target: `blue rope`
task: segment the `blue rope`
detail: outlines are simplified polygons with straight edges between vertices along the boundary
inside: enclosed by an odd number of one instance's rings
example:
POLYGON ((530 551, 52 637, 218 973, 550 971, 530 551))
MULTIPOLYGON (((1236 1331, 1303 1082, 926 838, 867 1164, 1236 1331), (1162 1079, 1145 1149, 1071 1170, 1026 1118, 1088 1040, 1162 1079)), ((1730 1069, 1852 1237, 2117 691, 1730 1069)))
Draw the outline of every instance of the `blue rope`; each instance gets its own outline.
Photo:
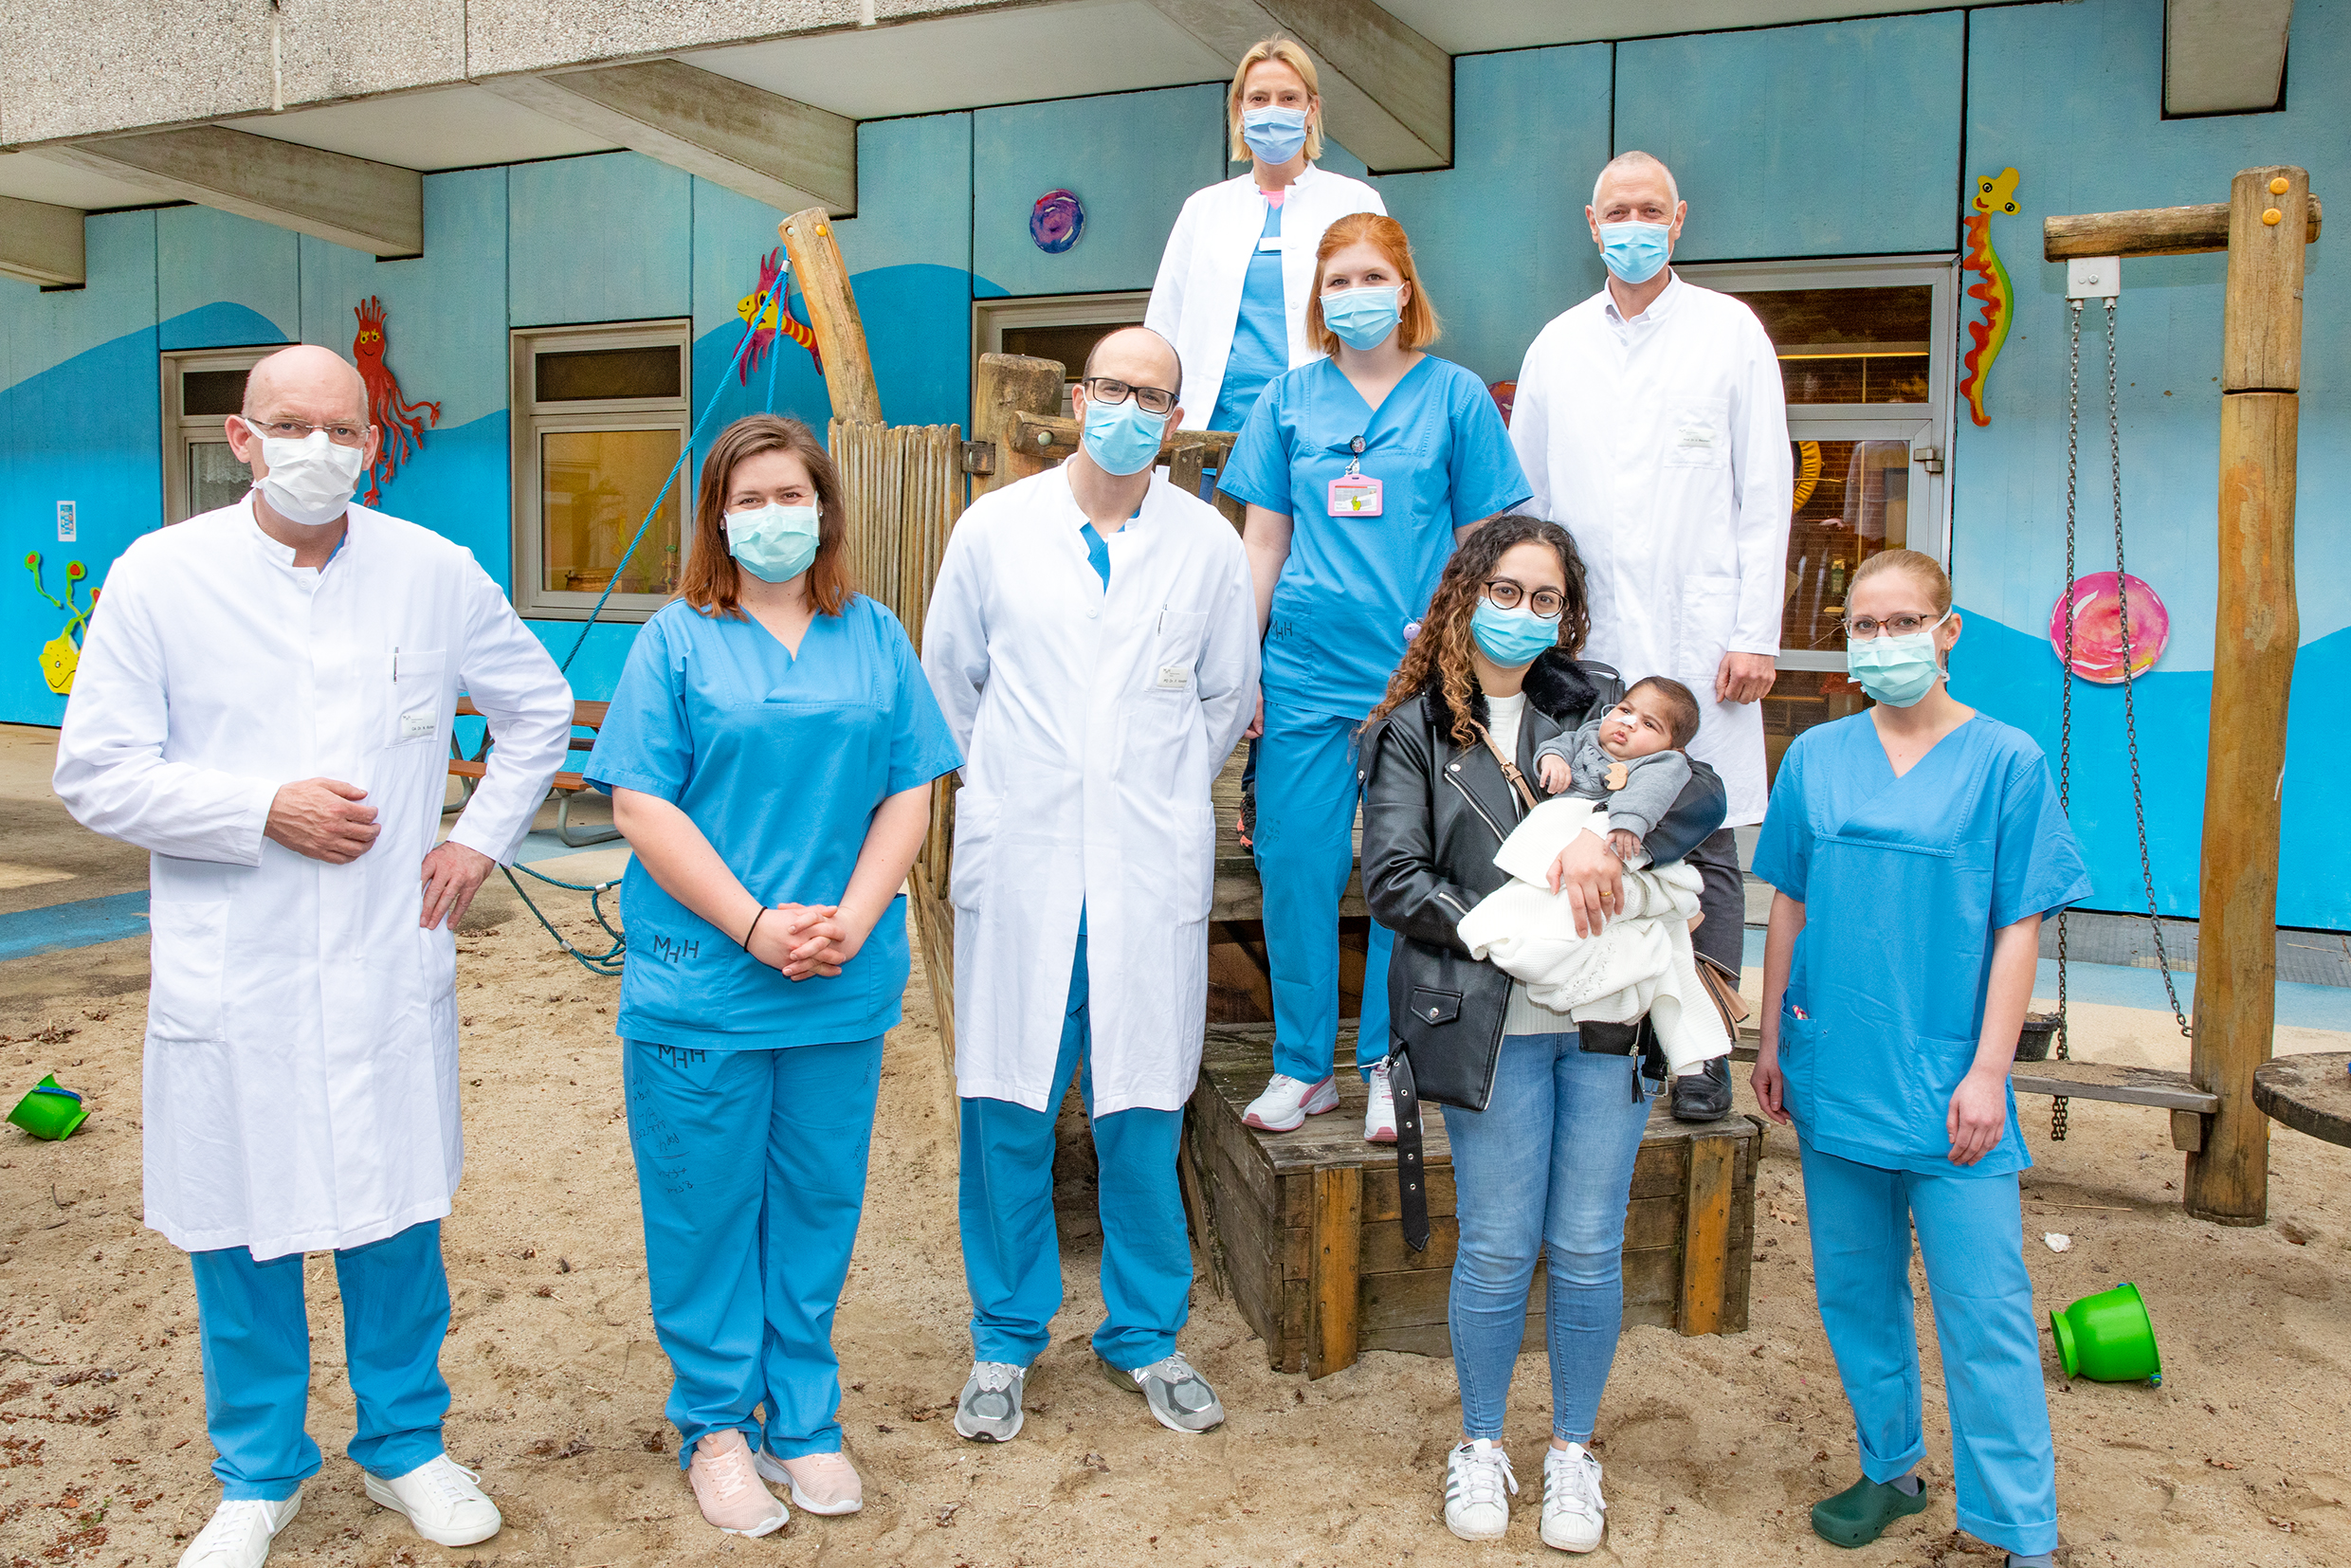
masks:
POLYGON ((777 324, 769 345, 771 362, 763 411, 771 414, 775 411, 777 375, 781 356, 781 341, 786 340, 780 331, 781 319, 787 313, 789 294, 787 284, 789 262, 779 271, 774 285, 776 294, 775 306, 777 324))

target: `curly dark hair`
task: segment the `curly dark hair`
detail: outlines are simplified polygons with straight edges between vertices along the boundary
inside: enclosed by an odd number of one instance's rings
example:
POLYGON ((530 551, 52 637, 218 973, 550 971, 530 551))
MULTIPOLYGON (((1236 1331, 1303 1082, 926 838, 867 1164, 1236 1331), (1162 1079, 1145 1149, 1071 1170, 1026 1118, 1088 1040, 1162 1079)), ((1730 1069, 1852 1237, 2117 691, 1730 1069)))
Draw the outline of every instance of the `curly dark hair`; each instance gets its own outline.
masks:
POLYGON ((1515 546, 1530 542, 1548 545, 1559 555, 1565 588, 1558 646, 1569 658, 1580 655, 1590 632, 1585 571, 1570 534, 1556 522, 1512 513, 1486 521, 1455 550, 1436 585, 1417 635, 1410 644, 1382 702, 1366 722, 1375 722, 1431 686, 1437 686, 1451 716, 1453 739, 1464 748, 1474 744, 1471 695, 1475 685, 1471 620, 1485 583, 1496 572, 1501 557, 1515 546))

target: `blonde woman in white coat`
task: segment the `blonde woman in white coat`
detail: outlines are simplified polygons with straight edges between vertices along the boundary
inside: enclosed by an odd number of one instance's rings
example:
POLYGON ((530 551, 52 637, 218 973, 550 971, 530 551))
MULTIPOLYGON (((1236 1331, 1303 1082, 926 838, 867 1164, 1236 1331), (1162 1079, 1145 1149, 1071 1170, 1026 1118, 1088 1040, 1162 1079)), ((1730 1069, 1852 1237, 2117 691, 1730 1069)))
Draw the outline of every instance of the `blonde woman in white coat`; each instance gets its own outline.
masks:
POLYGON ((1153 289, 1145 322, 1175 345, 1183 364, 1180 403, 1211 429, 1239 431, 1266 384, 1290 369, 1322 356, 1304 326, 1319 243, 1329 224, 1350 212, 1386 212, 1378 193, 1363 182, 1315 167, 1323 140, 1317 68, 1301 46, 1276 37, 1250 47, 1232 77, 1228 102, 1231 157, 1251 160, 1249 173, 1195 192, 1186 203, 1171 233, 1153 289))

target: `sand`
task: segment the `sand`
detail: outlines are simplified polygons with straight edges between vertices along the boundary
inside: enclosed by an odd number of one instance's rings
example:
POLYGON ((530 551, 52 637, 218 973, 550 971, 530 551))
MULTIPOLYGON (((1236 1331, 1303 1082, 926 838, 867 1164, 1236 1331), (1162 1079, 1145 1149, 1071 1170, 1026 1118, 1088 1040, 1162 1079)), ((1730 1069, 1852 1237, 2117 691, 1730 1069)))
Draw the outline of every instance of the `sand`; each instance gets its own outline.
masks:
MULTIPOLYGON (((887 1051, 867 1211, 838 1324, 848 1449, 866 1478, 867 1510, 748 1543, 708 1530, 674 1464, 664 1360, 651 1327, 611 1018, 618 983, 578 970, 495 882, 465 928, 460 957, 468 1173, 445 1233, 455 1314, 442 1362, 455 1392, 447 1440, 505 1510, 505 1530, 479 1547, 445 1552, 367 1502, 341 1449, 354 1425, 330 1260, 309 1261, 316 1374, 311 1430, 330 1455, 271 1558, 276 1564, 813 1565, 1544 1563, 1558 1560, 1535 1537, 1548 1381, 1540 1357, 1522 1358, 1507 1435, 1525 1487, 1505 1542, 1476 1548, 1450 1538, 1439 1520, 1442 1461, 1459 1417, 1449 1362, 1380 1352, 1321 1382, 1273 1373, 1230 1303, 1199 1285, 1183 1346, 1219 1389, 1230 1419, 1207 1437, 1170 1434, 1095 1372, 1085 1339, 1100 1316, 1098 1231, 1077 1202, 1063 1218, 1069 1302, 1030 1383, 1028 1430, 1002 1449, 958 1442, 946 1419, 971 1357, 956 1231, 949 1090, 919 968, 887 1051)), ((2075 1102, 2069 1140, 2049 1142, 2046 1101, 2028 1100, 2027 1251, 2042 1310, 2129 1277, 2150 1299, 2167 1371, 2160 1388, 2064 1383, 2048 1358, 2069 1563, 2317 1565, 2351 1561, 2351 1153, 2277 1131, 2268 1226, 2222 1230, 2178 1209, 2180 1164, 2160 1112, 2075 1102), (2039 1241, 2046 1231, 2074 1238, 2062 1255, 2039 1241)), ((63 1145, 0 1133, 0 1564, 169 1564, 212 1507, 192 1288, 183 1257, 139 1223, 138 1119, 144 943, 132 940, 0 965, 0 1085, 28 1085, 52 1068, 95 1107, 85 1130, 63 1145)), ((1805 1508, 1857 1474, 1851 1428, 1813 1306, 1800 1180, 1789 1134, 1774 1130, 1760 1169, 1752 1329, 1718 1339, 1629 1330, 1600 1419, 1611 1531, 1598 1563, 1997 1564, 1997 1555, 1954 1531, 1946 1425, 1921 1285, 1933 1507, 1865 1550, 1841 1554, 1810 1535, 1805 1508)), ((2167 1062, 2163 1020, 2123 1010, 2083 1011, 2084 1053, 2167 1062)), ((10 861, 44 866, 60 824, 0 808, 10 861)), ((72 897, 111 890, 129 861, 84 865, 72 897)), ((50 901, 61 884, 0 891, 0 910, 50 901)), ((2295 1030, 2281 1048, 2346 1048, 2343 1037, 2295 1030)), ((1075 1151, 1064 1163, 1072 1198, 1090 1193, 1075 1151)), ((578 901, 560 904, 576 938, 588 938, 578 901)))

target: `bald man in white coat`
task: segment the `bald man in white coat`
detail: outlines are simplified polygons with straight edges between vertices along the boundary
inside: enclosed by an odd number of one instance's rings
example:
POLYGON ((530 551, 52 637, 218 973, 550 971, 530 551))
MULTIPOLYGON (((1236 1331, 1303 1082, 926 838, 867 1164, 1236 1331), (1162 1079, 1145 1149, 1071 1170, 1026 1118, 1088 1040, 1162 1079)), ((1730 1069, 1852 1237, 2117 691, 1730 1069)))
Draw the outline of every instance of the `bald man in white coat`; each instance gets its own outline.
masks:
POLYGON ((82 825, 151 850, 153 975, 142 1070, 146 1223, 190 1253, 197 1288, 207 1415, 224 1501, 180 1559, 183 1568, 258 1568, 322 1459, 304 1429, 309 1372, 302 1253, 334 1252, 358 1429, 349 1448, 369 1495, 439 1546, 467 1546, 499 1531, 500 1512, 445 1451, 440 1428, 450 1399, 437 1364, 450 1307, 438 1234, 461 1172, 453 930, 486 875, 517 849, 570 743, 572 699, 561 674, 468 552, 423 528, 349 502, 379 440, 357 372, 325 349, 301 345, 261 361, 226 432, 258 486, 236 503, 139 539, 114 564, 91 624, 59 743, 54 790, 82 825), (497 736, 486 775, 445 843, 436 847, 455 697, 464 688, 497 736))

